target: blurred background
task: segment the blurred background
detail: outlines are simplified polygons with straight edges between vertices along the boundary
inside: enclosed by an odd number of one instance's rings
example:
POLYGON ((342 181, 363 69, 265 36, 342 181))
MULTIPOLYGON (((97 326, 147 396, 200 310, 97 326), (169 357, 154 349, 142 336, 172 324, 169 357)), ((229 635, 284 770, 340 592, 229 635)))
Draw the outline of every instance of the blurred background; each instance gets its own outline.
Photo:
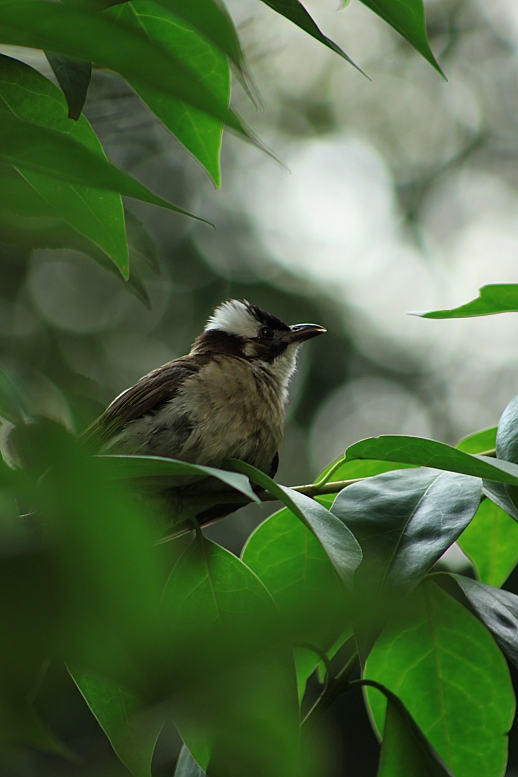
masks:
MULTIPOLYGON (((329 334, 303 347, 291 392, 278 480, 288 485, 311 482, 321 469, 359 438, 386 433, 416 434, 454 443, 466 434, 495 424, 507 403, 518 391, 518 316, 512 315, 449 321, 422 320, 406 312, 457 306, 475 297, 481 284, 518 281, 518 7, 513 0, 428 0, 425 4, 431 46, 448 78, 447 83, 392 30, 357 0, 338 10, 338 0, 308 0, 306 6, 324 31, 339 43, 372 81, 256 0, 232 0, 227 3, 238 26, 262 103, 257 109, 238 84, 233 91, 233 105, 280 161, 225 133, 222 152, 223 189, 216 191, 205 173, 155 120, 122 82, 106 73, 95 72, 85 111, 111 159, 132 172, 157 193, 215 223, 216 229, 135 201, 126 201, 136 280, 134 289, 80 251, 62 250, 53 224, 11 218, 7 209, 0 212, 0 366, 18 388, 29 412, 57 418, 79 433, 121 391, 154 367, 187 352, 215 305, 229 297, 247 298, 291 323, 309 321, 325 325, 329 334)), ((350 698, 336 702, 328 734, 338 752, 334 775, 375 775, 378 747, 350 698)), ((209 535, 236 552, 271 508, 249 506, 206 531, 209 535)), ((23 59, 51 78, 50 68, 32 52, 2 47, 3 52, 23 59)), ((168 750, 157 754, 157 774, 167 774, 168 750)), ((512 745, 509 775, 518 775, 518 745, 512 745)), ((103 747, 94 723, 88 747, 103 747)))

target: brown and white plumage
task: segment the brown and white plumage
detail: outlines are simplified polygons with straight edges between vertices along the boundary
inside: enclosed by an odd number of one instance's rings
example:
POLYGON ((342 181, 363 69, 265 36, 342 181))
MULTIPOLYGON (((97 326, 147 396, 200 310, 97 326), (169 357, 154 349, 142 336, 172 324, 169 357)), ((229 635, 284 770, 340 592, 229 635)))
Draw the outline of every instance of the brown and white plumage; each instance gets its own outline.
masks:
POLYGON ((322 327, 311 324, 289 326, 276 317, 245 301, 230 300, 219 306, 210 318, 204 331, 196 340, 189 354, 174 360, 151 372, 117 397, 83 436, 89 447, 101 452, 164 456, 219 468, 228 457, 241 459, 271 475, 275 473, 283 430, 283 419, 289 381, 295 369, 296 355, 301 342, 325 331, 322 327))

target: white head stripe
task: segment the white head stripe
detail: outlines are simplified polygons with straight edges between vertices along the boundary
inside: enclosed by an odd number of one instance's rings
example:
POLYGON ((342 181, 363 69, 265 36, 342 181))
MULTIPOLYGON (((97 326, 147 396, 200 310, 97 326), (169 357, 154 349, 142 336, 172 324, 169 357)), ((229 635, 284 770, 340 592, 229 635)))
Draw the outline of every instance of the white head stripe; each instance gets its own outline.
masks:
POLYGON ((208 321, 205 331, 217 329, 232 334, 247 338, 256 337, 259 325, 259 323, 243 302, 236 300, 229 300, 218 306, 208 321))

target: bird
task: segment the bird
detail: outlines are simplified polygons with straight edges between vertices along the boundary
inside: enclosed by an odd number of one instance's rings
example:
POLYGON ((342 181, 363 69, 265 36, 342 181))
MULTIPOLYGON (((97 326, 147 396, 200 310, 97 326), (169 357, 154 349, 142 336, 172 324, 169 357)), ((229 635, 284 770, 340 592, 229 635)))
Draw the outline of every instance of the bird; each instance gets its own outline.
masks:
MULTIPOLYGON (((116 397, 102 414, 82 435, 83 442, 97 453, 161 456, 218 468, 229 458, 241 459, 272 477, 277 472, 289 383, 296 368, 297 353, 304 342, 326 332, 323 326, 308 323, 289 325, 276 316, 245 300, 230 299, 219 305, 209 318, 204 330, 196 339, 189 353, 154 369, 116 397)), ((205 510, 202 504, 194 513, 200 524, 207 524, 239 508, 242 504, 211 505, 205 510)), ((195 477, 174 481, 184 488, 164 489, 185 495, 201 488, 191 485, 195 477)))

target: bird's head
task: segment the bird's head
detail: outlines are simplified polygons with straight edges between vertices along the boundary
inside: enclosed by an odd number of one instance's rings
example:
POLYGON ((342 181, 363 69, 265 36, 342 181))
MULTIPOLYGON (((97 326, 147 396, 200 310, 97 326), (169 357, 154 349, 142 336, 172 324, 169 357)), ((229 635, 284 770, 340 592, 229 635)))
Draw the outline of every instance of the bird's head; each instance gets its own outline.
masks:
POLYGON ((194 349, 235 356, 269 365, 269 369, 277 375, 282 383, 287 383, 295 367, 296 353, 301 344, 307 340, 326 332, 325 328, 319 325, 307 323, 289 326, 278 318, 246 300, 229 300, 218 306, 208 321, 207 326, 194 345, 194 349))

